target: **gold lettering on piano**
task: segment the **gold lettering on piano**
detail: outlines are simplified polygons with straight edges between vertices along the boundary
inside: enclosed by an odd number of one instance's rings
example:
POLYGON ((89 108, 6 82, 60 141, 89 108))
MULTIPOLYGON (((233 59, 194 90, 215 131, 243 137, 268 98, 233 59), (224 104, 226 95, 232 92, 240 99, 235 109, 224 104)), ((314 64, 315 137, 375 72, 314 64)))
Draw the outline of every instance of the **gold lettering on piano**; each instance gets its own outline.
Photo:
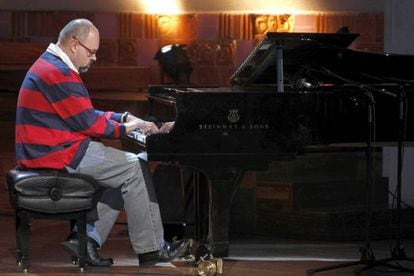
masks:
POLYGON ((200 129, 198 130, 222 130, 226 131, 231 130, 235 131, 240 130, 264 130, 269 129, 269 125, 267 124, 199 124, 198 128, 200 129))
POLYGON ((238 113, 238 109, 231 109, 229 110, 228 121, 231 123, 235 123, 239 121, 240 119, 240 117, 238 113))
POLYGON ((230 109, 228 115, 227 114, 227 119, 229 123, 217 124, 199 124, 198 126, 199 130, 215 130, 232 131, 243 130, 241 131, 248 130, 264 130, 269 129, 269 125, 266 123, 252 123, 244 124, 238 123, 236 123, 240 121, 239 109, 230 109))

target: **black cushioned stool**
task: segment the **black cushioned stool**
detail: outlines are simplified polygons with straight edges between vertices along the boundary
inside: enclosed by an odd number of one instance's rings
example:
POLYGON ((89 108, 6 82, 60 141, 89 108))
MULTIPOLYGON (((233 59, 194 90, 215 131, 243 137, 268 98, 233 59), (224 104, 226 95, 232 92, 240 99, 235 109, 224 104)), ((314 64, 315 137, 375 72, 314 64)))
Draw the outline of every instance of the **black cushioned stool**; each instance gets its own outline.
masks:
POLYGON ((79 248, 79 257, 78 264, 81 271, 83 271, 86 264, 87 245, 86 230, 87 212, 96 206, 96 201, 95 196, 97 195, 98 185, 94 179, 86 175, 78 174, 72 174, 51 170, 28 171, 10 170, 7 175, 7 183, 9 191, 10 201, 16 213, 16 257, 18 265, 22 266, 23 270, 27 272, 31 265, 29 255, 30 234, 31 220, 35 218, 48 219, 60 219, 74 221, 75 219, 78 228, 79 248))

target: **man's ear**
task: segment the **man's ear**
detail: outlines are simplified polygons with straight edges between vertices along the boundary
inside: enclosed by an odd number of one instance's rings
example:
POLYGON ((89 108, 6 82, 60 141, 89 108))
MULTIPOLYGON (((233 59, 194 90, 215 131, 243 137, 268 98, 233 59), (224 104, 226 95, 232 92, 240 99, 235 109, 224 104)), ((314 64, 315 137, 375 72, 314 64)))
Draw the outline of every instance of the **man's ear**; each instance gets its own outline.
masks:
POLYGON ((76 47, 77 49, 78 45, 75 40, 72 40, 70 43, 70 48, 69 48, 71 53, 75 53, 76 51, 76 47))

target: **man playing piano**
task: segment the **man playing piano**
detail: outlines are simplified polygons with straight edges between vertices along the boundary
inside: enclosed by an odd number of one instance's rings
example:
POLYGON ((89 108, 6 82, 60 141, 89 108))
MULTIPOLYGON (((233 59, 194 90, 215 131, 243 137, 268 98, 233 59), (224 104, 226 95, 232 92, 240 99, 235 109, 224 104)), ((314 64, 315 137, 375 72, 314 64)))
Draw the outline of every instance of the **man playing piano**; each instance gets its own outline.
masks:
MULTIPOLYGON (((138 118, 128 113, 105 112, 94 109, 86 89, 79 74, 86 72, 97 59, 96 54, 99 48, 99 31, 88 19, 75 19, 67 24, 61 31, 56 44, 51 43, 47 49, 30 68, 22 84, 19 94, 16 117, 16 157, 19 169, 53 169, 86 174, 94 177, 103 188, 119 189, 120 193, 111 195, 107 193, 105 198, 97 204, 98 219, 93 223, 88 225, 88 265, 99 266, 112 266, 112 259, 100 258, 96 250, 105 243, 120 211, 112 205, 113 201, 121 202, 126 210, 130 242, 139 260, 140 266, 150 266, 160 261, 169 261, 176 257, 184 242, 168 243, 164 241, 162 224, 158 205, 150 183, 145 183, 139 158, 135 154, 108 147, 96 140, 100 138, 119 138, 138 128, 145 133, 154 133, 160 131, 155 124, 138 118)), ((73 233, 62 245, 73 255, 77 254, 77 235, 73 233)))

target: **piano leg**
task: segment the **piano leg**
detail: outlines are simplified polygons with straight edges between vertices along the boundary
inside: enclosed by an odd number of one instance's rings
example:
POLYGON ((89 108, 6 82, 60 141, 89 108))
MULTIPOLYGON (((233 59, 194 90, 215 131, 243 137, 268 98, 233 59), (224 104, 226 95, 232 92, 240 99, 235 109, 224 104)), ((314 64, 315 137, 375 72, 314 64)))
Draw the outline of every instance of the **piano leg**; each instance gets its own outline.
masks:
MULTIPOLYGON (((210 254, 214 257, 224 257, 229 255, 229 222, 230 206, 234 195, 238 190, 244 171, 227 169, 217 169, 206 173, 209 178, 209 215, 208 232, 203 229, 198 229, 197 233, 206 233, 198 238, 198 243, 196 256, 196 260, 198 260, 202 257, 211 257, 210 254)), ((199 227, 203 227, 203 224, 196 223, 199 227)), ((196 192, 200 192, 199 188, 196 192)), ((202 194, 197 195, 202 197, 202 194)), ((197 203, 197 209, 199 207, 197 203)))

